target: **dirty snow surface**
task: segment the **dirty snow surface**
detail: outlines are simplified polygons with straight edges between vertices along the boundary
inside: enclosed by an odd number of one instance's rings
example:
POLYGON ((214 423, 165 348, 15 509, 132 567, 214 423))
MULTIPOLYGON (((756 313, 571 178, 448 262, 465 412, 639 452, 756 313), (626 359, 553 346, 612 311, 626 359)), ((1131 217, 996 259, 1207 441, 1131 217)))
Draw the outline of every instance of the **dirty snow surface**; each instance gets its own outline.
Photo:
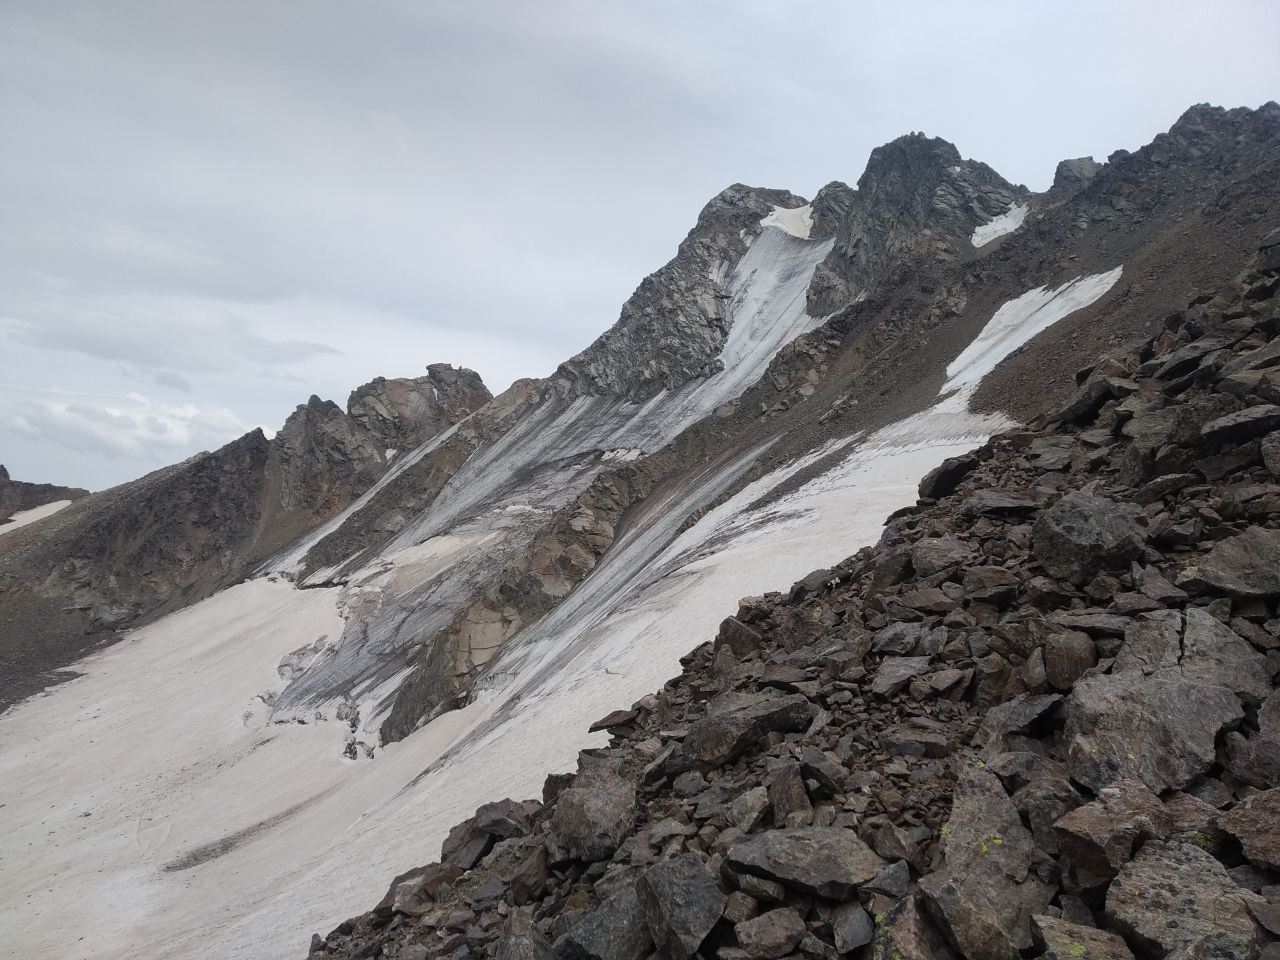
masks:
POLYGON ((42 519, 57 512, 70 504, 72 500, 61 500, 52 502, 24 511, 20 511, 11 515, 8 522, 0 523, 0 535, 42 519))
POLYGON ((808 239, 813 225, 812 216, 812 208, 810 203, 800 207, 792 208, 774 207, 773 211, 761 220, 762 226, 773 226, 797 238, 808 239))
POLYGON ((971 237, 971 242, 974 247, 980 247, 1000 237, 1017 230, 1023 223, 1029 211, 1029 204, 1015 204, 1004 213, 975 228, 971 237))
POLYGON ((770 445, 694 475, 682 487, 652 498, 587 579, 552 613, 517 636, 492 665, 474 701, 361 761, 341 758, 349 724, 299 713, 285 724, 266 705, 285 685, 277 666, 300 650, 330 645, 368 590, 389 589, 399 570, 446 570, 504 531, 483 524, 400 548, 364 585, 300 590, 273 578, 253 579, 154 624, 77 665, 84 675, 0 715, 0 930, 24 960, 140 956, 195 960, 303 956, 310 936, 372 906, 397 872, 437 859, 446 830, 488 799, 537 796, 546 773, 571 769, 579 749, 605 742, 606 734, 586 734, 589 723, 655 689, 679 671, 678 657, 708 638, 742 596, 779 588, 876 540, 886 514, 914 501, 919 478, 942 459, 968 450, 1010 421, 970 411, 966 399, 985 373, 1046 326, 1103 295, 1120 275, 1118 270, 1027 293, 999 309, 973 344, 948 369, 948 383, 932 407, 872 433, 844 437, 767 473, 680 530, 691 509, 713 503, 770 445))

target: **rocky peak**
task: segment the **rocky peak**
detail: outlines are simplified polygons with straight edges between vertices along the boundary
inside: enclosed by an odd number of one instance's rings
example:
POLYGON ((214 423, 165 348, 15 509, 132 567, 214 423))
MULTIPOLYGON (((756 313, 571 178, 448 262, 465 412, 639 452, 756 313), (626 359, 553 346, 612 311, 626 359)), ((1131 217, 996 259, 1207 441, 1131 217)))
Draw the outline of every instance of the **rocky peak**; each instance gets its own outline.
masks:
POLYGON ((1049 202, 1062 202, 1079 192, 1091 181, 1103 167, 1090 156, 1061 160, 1056 168, 1053 183, 1047 194, 1049 202))
POLYGON ((384 451, 412 449, 490 401, 492 396, 476 372, 465 368, 455 368, 448 364, 432 364, 425 377, 388 379, 380 377, 353 390, 348 401, 348 414, 384 451))
POLYGON ((817 316, 830 314, 887 281, 894 263, 948 261, 968 247, 974 228, 1003 213, 1030 195, 1024 187, 1011 184, 985 164, 962 159, 956 147, 947 141, 913 132, 874 149, 855 192, 841 183, 824 187, 822 228, 836 237, 836 245, 816 272, 808 293, 808 313, 817 316))
POLYGON ((792 208, 805 205, 806 200, 788 191, 750 187, 737 182, 719 193, 703 207, 695 224, 670 262, 644 279, 622 309, 619 321, 585 350, 560 366, 551 379, 549 388, 565 396, 606 395, 642 400, 715 372, 715 360, 729 333, 725 312, 726 284, 732 269, 748 247, 747 237, 759 234, 760 220, 777 207, 792 208))

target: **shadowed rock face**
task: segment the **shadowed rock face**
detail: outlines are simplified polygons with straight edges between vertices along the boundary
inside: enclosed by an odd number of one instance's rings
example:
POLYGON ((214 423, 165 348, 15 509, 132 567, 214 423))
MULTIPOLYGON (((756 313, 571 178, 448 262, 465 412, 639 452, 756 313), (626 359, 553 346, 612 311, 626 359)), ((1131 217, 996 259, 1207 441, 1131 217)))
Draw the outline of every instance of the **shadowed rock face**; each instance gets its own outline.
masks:
POLYGON ((50 503, 63 500, 76 500, 89 495, 89 491, 79 488, 66 487, 50 484, 32 483, 12 480, 6 468, 0 463, 0 528, 5 519, 16 513, 29 510, 50 503))
MULTIPOLYGON (((257 429, 221 448, 102 493, 80 496, 77 503, 37 525, 10 532, 0 562, 7 616, 0 624, 0 706, 39 688, 41 675, 70 661, 91 642, 122 628, 136 626, 199 600, 243 578, 257 563, 340 509, 375 482, 397 451, 414 447, 486 403, 491 397, 475 372, 434 364, 423 378, 372 381, 353 392, 350 413, 316 397, 298 407, 272 441, 257 429)), ((61 487, 49 499, 70 499, 61 487)), ((0 488, 23 487, 6 480, 0 488)))

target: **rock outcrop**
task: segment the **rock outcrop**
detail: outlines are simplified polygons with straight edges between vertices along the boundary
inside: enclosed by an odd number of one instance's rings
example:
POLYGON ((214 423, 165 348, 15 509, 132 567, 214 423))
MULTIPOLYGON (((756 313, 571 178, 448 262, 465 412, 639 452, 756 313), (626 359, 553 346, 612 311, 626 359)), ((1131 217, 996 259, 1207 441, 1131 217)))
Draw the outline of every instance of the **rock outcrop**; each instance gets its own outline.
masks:
POLYGON ((64 500, 77 500, 89 495, 89 491, 83 489, 60 486, 52 484, 34 483, 13 480, 4 465, 0 464, 0 527, 13 514, 29 510, 51 503, 64 500))

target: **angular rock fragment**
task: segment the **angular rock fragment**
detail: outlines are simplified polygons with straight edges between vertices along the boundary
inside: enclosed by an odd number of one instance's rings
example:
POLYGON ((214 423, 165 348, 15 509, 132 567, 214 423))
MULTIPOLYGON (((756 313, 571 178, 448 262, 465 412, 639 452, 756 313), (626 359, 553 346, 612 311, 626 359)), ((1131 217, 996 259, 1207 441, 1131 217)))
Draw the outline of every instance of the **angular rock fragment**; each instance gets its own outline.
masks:
POLYGON ((588 912, 566 933, 555 942, 555 953, 563 960, 641 960, 651 952, 654 945, 637 891, 637 883, 633 881, 624 884, 602 903, 588 912))
POLYGON ((1244 716, 1237 698, 1224 687, 1171 677, 1124 673, 1079 680, 1067 701, 1065 737, 1068 768, 1075 779, 1095 792, 1121 778, 1137 778, 1155 793, 1185 786, 1214 764, 1218 733, 1244 716))
POLYGON ((1252 526, 1237 536, 1217 543, 1196 571, 1198 579, 1217 590, 1240 597, 1270 597, 1280 595, 1280 530, 1252 526))
POLYGON ((640 902, 650 934, 661 955, 672 960, 685 960, 694 954, 724 911, 726 897, 697 854, 689 853, 664 861, 648 869, 639 882, 638 889, 640 902))
POLYGON ((1095 801, 1078 807, 1061 818, 1055 825, 1063 858, 1068 864, 1070 878, 1076 890, 1092 888, 1106 883, 1130 860, 1137 845, 1149 839, 1165 839, 1175 831, 1172 819, 1159 799, 1138 780, 1118 780, 1099 791, 1095 801))
POLYGON ((833 900, 845 900, 861 885, 875 877, 885 863, 853 831, 839 827, 813 827, 766 831, 730 847, 724 861, 732 869, 777 881, 798 890, 833 900))
POLYGON ((689 769, 709 770, 723 765, 750 748, 764 735, 771 732, 797 732, 805 730, 813 719, 814 707, 803 695, 795 694, 781 697, 765 696, 748 705, 705 717, 691 725, 681 745, 668 763, 668 771, 674 773, 689 769))
POLYGON ((1086 583, 1101 570, 1128 566, 1129 562, 1143 555, 1145 534, 1134 518, 1134 511, 1105 498, 1076 490, 1064 496, 1038 518, 1033 528, 1033 546, 1036 557, 1051 576, 1078 584, 1086 583))
POLYGON ((1258 865, 1268 869, 1280 870, 1280 786, 1248 797, 1229 812, 1222 823, 1225 829, 1239 840, 1245 856, 1258 865))
POLYGON ((559 846, 576 859, 591 861, 609 859, 635 823, 637 804, 635 786, 611 771, 594 771, 579 776, 576 785, 563 791, 559 796, 551 820, 551 832, 559 846))
POLYGON ((1044 915, 1037 915, 1032 918, 1032 930, 1037 948, 1044 951, 1037 960, 1134 960, 1133 955, 1123 939, 1115 934, 1069 922, 1060 918, 1044 915))
POLYGON ((752 919, 736 924, 734 930, 740 947, 749 960, 775 960, 788 954, 800 943, 807 931, 804 922, 794 909, 785 907, 770 911, 752 919))

